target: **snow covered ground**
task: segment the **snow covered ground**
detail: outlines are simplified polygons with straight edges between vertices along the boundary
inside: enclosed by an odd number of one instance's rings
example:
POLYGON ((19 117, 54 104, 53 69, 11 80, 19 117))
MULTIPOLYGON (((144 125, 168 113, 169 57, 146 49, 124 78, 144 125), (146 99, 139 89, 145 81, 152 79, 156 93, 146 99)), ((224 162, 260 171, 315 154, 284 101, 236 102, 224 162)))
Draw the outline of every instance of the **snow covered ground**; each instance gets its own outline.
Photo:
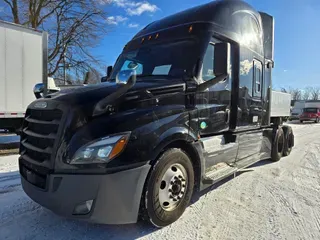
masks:
POLYGON ((230 178, 198 196, 193 203, 179 220, 170 226, 160 230, 152 228, 141 223, 132 225, 116 226, 93 225, 88 223, 69 220, 57 216, 30 200, 21 189, 17 163, 17 155, 0 158, 0 239, 139 239, 217 239, 221 240, 226 239, 320 239, 320 125, 310 124, 292 124, 296 137, 296 146, 290 156, 276 163, 265 161, 256 164, 234 178, 230 178))

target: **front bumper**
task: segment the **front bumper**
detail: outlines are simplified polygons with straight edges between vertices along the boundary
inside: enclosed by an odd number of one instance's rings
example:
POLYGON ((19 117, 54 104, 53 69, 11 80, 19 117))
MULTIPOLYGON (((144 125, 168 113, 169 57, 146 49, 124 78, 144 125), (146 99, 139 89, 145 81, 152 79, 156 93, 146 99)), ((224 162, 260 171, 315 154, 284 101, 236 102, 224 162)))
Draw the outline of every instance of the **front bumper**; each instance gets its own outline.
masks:
POLYGON ((309 118, 303 117, 305 118, 300 118, 300 121, 316 121, 316 118, 309 118))
POLYGON ((28 182, 25 178, 21 176, 22 186, 27 195, 36 202, 57 214, 69 218, 81 219, 96 223, 109 224, 120 224, 135 223, 138 218, 139 209, 141 196, 146 178, 150 168, 149 163, 144 166, 112 174, 104 175, 72 175, 52 174, 47 176, 47 185, 46 190, 39 188, 28 182), (91 212, 86 215, 73 215, 73 211, 77 205, 89 200, 93 200, 91 212))
POLYGON ((289 120, 299 120, 299 116, 291 116, 290 115, 289 120))

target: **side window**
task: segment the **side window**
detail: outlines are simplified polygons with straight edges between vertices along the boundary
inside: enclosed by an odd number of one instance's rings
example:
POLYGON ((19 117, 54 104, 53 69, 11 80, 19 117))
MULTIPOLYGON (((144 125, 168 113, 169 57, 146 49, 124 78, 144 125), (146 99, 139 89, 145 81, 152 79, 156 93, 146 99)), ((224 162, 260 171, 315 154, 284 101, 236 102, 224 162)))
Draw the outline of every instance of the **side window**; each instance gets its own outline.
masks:
POLYGON ((126 60, 121 68, 121 72, 123 70, 135 69, 137 74, 138 75, 143 73, 143 65, 139 63, 134 61, 126 60))
POLYGON ((254 60, 254 66, 253 83, 253 96, 257 97, 261 97, 262 95, 262 63, 260 61, 254 60))
POLYGON ((201 75, 202 73, 202 79, 205 81, 207 81, 215 77, 214 72, 214 65, 213 67, 214 61, 214 44, 209 44, 209 45, 206 51, 203 61, 203 65, 201 75))

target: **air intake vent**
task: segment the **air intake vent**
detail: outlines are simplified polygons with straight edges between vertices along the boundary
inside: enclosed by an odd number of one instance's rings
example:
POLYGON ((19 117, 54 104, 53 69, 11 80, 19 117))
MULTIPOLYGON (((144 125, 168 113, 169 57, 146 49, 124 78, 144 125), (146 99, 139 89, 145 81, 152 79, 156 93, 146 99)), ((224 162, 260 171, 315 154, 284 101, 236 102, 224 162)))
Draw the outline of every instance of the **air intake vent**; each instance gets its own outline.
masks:
POLYGON ((139 93, 135 91, 134 92, 130 92, 126 94, 125 100, 128 101, 133 101, 140 100, 141 97, 139 93))
POLYGON ((21 154, 23 158, 30 158, 36 162, 42 162, 50 160, 55 140, 56 140, 59 125, 62 118, 62 111, 57 109, 53 110, 40 110, 28 109, 26 113, 25 121, 23 127, 21 138, 21 154))
POLYGON ((174 85, 172 86, 164 87, 149 89, 148 90, 153 96, 157 96, 171 94, 180 93, 185 91, 185 85, 174 85))

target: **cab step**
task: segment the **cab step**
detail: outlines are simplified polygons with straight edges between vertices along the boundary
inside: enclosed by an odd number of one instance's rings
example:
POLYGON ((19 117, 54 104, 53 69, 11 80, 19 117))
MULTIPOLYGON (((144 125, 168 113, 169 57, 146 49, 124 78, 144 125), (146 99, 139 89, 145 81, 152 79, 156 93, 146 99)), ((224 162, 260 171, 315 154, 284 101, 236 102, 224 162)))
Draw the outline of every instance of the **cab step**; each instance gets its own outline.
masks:
POLYGON ((209 173, 208 171, 204 177, 203 176, 202 183, 205 185, 211 185, 217 182, 234 174, 238 171, 238 168, 226 164, 225 166, 217 168, 215 166, 209 173))

